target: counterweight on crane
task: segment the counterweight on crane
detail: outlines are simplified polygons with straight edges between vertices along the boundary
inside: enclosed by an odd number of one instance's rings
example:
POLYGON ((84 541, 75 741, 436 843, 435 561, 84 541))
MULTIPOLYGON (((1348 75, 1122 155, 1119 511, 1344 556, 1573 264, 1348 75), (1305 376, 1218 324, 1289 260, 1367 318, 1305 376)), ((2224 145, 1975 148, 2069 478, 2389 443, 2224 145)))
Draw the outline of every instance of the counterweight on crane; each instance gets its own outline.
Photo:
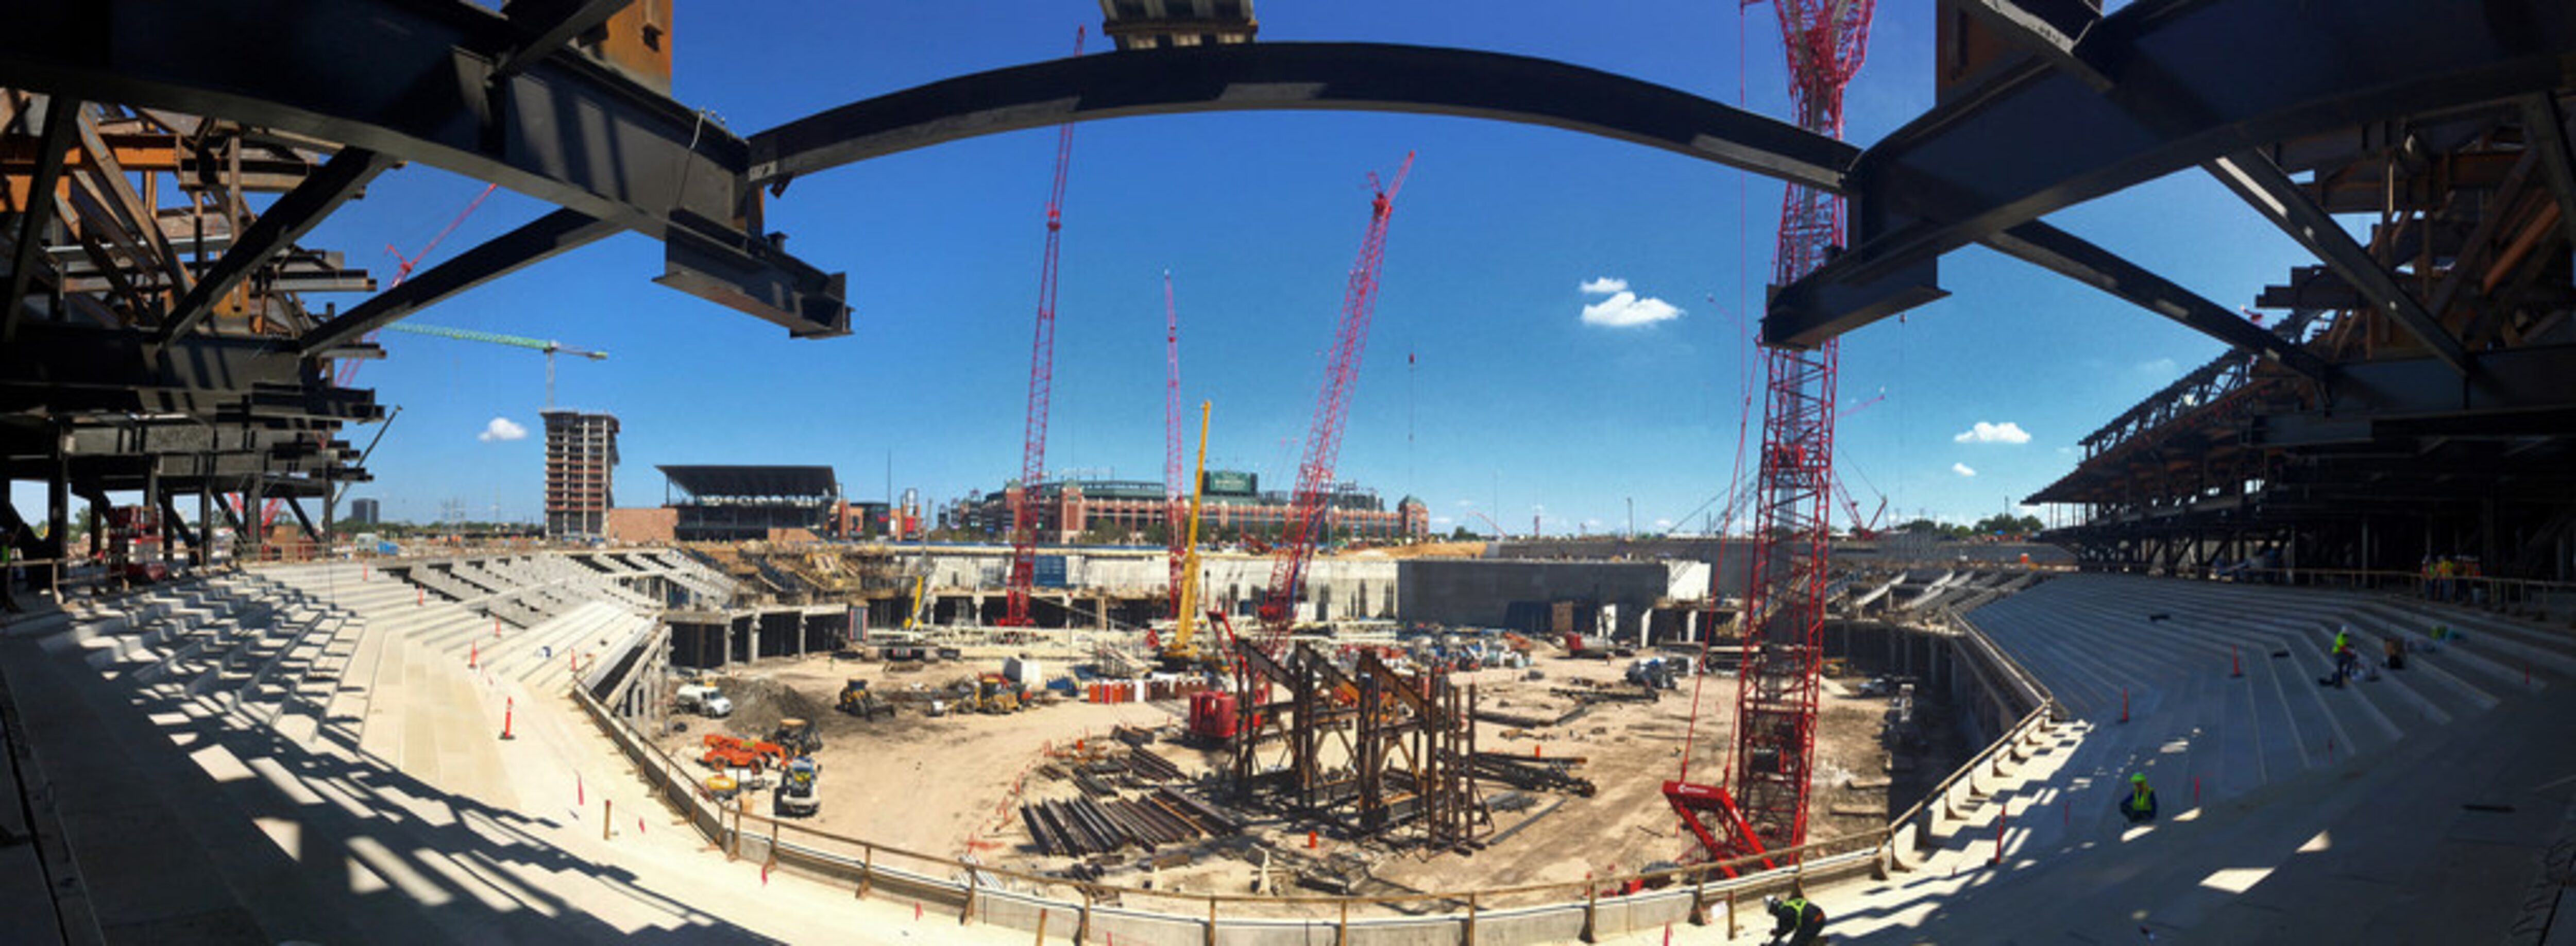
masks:
POLYGON ((1404 182, 1414 155, 1409 152, 1391 179, 1383 185, 1371 172, 1372 210, 1357 260, 1348 277, 1343 310, 1329 358, 1281 542, 1275 550, 1273 574, 1260 608, 1261 634, 1256 644, 1265 654, 1278 655, 1288 638, 1295 621, 1304 575, 1327 523, 1330 490, 1352 385, 1363 355, 1374 306, 1393 201, 1404 182))
MULTIPOLYGON (((1045 210, 1045 236, 1034 330, 1021 477, 1011 494, 1013 555, 1007 581, 1007 612, 1001 623, 1006 626, 1030 626, 1029 603, 1034 584, 1036 539, 1039 526, 1034 494, 1044 474, 1045 449, 1050 401, 1062 201, 1066 185, 1073 125, 1069 122, 1059 127, 1051 187, 1045 210)), ((1081 55, 1085 31, 1077 27, 1074 57, 1081 55)))
MULTIPOLYGON (((1766 375, 1764 433, 1756 479, 1756 532, 1760 548, 1753 558, 1746 603, 1733 754, 1723 787, 1691 784, 1687 776, 1664 783, 1665 796, 1711 859, 1722 860, 1798 846, 1805 840, 1815 746, 1833 464, 1837 348, 1831 340, 1814 349, 1762 346, 1766 375), (1715 832, 1700 816, 1716 816, 1715 832)), ((1783 36, 1797 123, 1806 130, 1841 137, 1843 90, 1863 61, 1874 0, 1773 0, 1783 36)), ((1792 183, 1784 198, 1773 271, 1773 284, 1786 285, 1822 265, 1844 230, 1841 197, 1792 183)))

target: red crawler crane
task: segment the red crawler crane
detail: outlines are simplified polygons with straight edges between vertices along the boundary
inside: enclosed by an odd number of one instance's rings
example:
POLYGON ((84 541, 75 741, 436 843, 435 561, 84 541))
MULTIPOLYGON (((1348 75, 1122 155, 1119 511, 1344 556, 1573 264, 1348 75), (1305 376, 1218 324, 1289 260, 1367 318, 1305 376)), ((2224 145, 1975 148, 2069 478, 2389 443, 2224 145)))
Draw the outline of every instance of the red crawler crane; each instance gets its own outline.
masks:
MULTIPOLYGON (((1001 623, 1005 626, 1030 626, 1029 603, 1034 583, 1036 538, 1039 526, 1034 493, 1043 477, 1048 417, 1050 403, 1062 201, 1066 185, 1073 125, 1069 122, 1060 126, 1049 198, 1045 208, 1046 229, 1036 314, 1028 395, 1022 472, 1017 486, 1008 494, 1012 515, 1013 554, 1007 582, 1007 613, 1001 623)), ((1078 26, 1074 54, 1080 56, 1086 31, 1078 26)))
POLYGON ((1163 281, 1166 309, 1167 349, 1166 415, 1167 429, 1166 502, 1165 526, 1169 541, 1169 584, 1174 620, 1180 619, 1181 595, 1189 539, 1185 531, 1186 499, 1190 490, 1181 483, 1184 469, 1183 430, 1184 421, 1179 394, 1180 364, 1177 343, 1177 319, 1170 273, 1166 270, 1163 281))
POLYGON ((1257 644, 1265 654, 1276 656, 1290 636, 1305 572, 1326 523, 1329 495, 1351 389, 1365 346, 1375 302, 1392 204, 1409 171, 1413 156, 1410 152, 1383 188, 1373 171, 1368 178, 1374 194, 1370 219, 1356 263, 1348 276, 1342 316, 1329 357, 1315 416, 1308 436, 1290 511, 1274 556, 1274 570, 1259 611, 1262 632, 1257 644))
MULTIPOLYGON (((1688 783, 1687 746, 1682 777, 1662 786, 1667 798, 1711 859, 1721 861, 1804 844, 1817 717, 1832 480, 1837 346, 1830 340, 1810 351, 1763 345, 1767 398, 1757 480, 1756 552, 1746 602, 1734 749, 1725 788, 1688 783), (1702 814, 1718 816, 1721 838, 1702 821, 1702 814)), ((1773 0, 1783 34, 1797 123, 1808 130, 1841 137, 1843 91, 1863 61, 1874 0, 1773 0)), ((1784 199, 1772 281, 1783 286, 1821 266, 1844 231, 1841 197, 1792 183, 1784 199)))
MULTIPOLYGON (((499 186, 495 183, 489 184, 415 254, 407 258, 395 247, 388 243, 385 251, 399 263, 395 278, 388 284, 387 289, 401 286, 414 268, 463 223, 499 186)), ((358 368, 365 362, 363 358, 348 358, 337 361, 333 367, 334 386, 346 388, 354 382, 358 368)), ((272 497, 265 502, 259 520, 259 527, 263 535, 270 528, 283 503, 282 497, 272 497)), ((328 446, 328 435, 317 435, 316 447, 328 446)), ((376 340, 378 333, 370 331, 361 340, 370 343, 376 340)), ((233 494, 231 504, 237 507, 241 505, 239 494, 233 494)))

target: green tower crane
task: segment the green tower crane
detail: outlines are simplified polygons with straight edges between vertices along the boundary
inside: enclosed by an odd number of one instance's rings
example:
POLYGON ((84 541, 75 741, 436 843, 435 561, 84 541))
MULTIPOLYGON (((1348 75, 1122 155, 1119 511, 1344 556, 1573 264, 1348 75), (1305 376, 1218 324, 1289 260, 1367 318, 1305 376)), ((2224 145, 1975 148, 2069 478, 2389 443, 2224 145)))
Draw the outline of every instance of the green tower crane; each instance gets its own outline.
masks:
POLYGON ((607 352, 566 345, 559 342, 504 334, 406 322, 396 322, 385 327, 390 330, 414 334, 511 346, 543 352, 546 356, 546 392, 545 407, 551 409, 554 405, 555 355, 559 352, 596 361, 608 358, 607 352))

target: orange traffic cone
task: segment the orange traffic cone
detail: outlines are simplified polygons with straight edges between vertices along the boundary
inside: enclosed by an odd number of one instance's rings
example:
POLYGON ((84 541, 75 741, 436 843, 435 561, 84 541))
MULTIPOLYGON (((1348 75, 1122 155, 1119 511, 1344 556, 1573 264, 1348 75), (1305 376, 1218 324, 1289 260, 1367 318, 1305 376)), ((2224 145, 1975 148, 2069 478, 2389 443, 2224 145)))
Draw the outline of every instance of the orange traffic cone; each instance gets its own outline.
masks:
POLYGON ((504 728, 499 738, 503 740, 513 740, 515 737, 512 730, 512 725, 514 714, 514 698, 505 698, 505 719, 504 728))

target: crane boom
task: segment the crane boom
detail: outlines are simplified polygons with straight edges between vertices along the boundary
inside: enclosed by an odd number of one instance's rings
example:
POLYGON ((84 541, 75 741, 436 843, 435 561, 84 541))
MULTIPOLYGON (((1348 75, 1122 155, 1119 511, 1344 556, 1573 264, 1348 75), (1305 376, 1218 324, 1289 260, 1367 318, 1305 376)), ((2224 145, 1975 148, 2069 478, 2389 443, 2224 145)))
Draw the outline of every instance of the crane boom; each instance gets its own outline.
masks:
POLYGON ((474 330, 398 321, 385 327, 389 330, 434 337, 502 345, 538 351, 546 356, 546 393, 545 406, 550 410, 554 405, 555 369, 555 355, 561 353, 598 361, 607 359, 608 352, 565 345, 556 341, 474 330))
MULTIPOLYGON (((1169 568, 1175 620, 1186 630, 1190 607, 1183 590, 1185 561, 1194 547, 1196 485, 1191 488, 1193 518, 1190 524, 1193 534, 1190 541, 1184 541, 1178 521, 1182 511, 1182 488, 1183 420, 1179 398, 1180 366, 1177 342, 1177 318, 1170 272, 1166 270, 1163 277, 1166 317, 1167 351, 1166 404, 1167 450, 1165 490, 1166 498, 1165 530, 1170 541, 1169 568)), ((1204 406, 1203 402, 1202 455, 1204 451, 1204 406)))
MULTIPOLYGON (((1830 339, 1812 350, 1758 346, 1766 367, 1766 405, 1756 481, 1756 542, 1744 608, 1745 628, 1736 706, 1735 746, 1724 788, 1667 780, 1662 792, 1710 859, 1716 860, 1797 848, 1806 841, 1818 716, 1833 462, 1838 346, 1830 339), (1701 816, 1715 816, 1719 831, 1712 832, 1701 816)), ((1863 61, 1875 0, 1771 0, 1781 26, 1796 122, 1802 129, 1839 138, 1843 132, 1843 91, 1863 61)), ((1846 236, 1841 196, 1795 183, 1784 194, 1773 269, 1773 285, 1788 285, 1824 264, 1846 236)))
MULTIPOLYGON (((1195 479, 1189 504, 1185 554, 1176 597, 1175 631, 1173 640, 1165 652, 1166 659, 1173 662, 1200 663, 1203 656, 1193 645, 1198 569, 1197 540, 1203 496, 1203 475, 1195 479)), ((1204 473, 1210 402, 1202 400, 1197 469, 1204 473)))
MULTIPOLYGON (((1062 202, 1066 186, 1073 126, 1069 121, 1059 127, 1051 187, 1045 210, 1045 236, 1032 347, 1022 470, 1017 490, 1011 493, 1013 555, 1008 573, 1006 614, 1001 623, 1005 626, 1030 626, 1029 603, 1034 584, 1037 520, 1034 494, 1044 474, 1045 449, 1050 402, 1062 202)), ((1080 57, 1085 31, 1078 26, 1074 54, 1080 57)))
POLYGON ((1369 176, 1372 197, 1371 214, 1358 257, 1348 277, 1343 311, 1330 355, 1291 506, 1275 553, 1273 574, 1260 611, 1262 635, 1257 644, 1266 655, 1276 655, 1287 641, 1295 619, 1305 573, 1326 524, 1328 497, 1343 431, 1349 397, 1364 350, 1375 303, 1392 205, 1408 174, 1414 155, 1409 152, 1389 182, 1382 186, 1373 171, 1369 176))

